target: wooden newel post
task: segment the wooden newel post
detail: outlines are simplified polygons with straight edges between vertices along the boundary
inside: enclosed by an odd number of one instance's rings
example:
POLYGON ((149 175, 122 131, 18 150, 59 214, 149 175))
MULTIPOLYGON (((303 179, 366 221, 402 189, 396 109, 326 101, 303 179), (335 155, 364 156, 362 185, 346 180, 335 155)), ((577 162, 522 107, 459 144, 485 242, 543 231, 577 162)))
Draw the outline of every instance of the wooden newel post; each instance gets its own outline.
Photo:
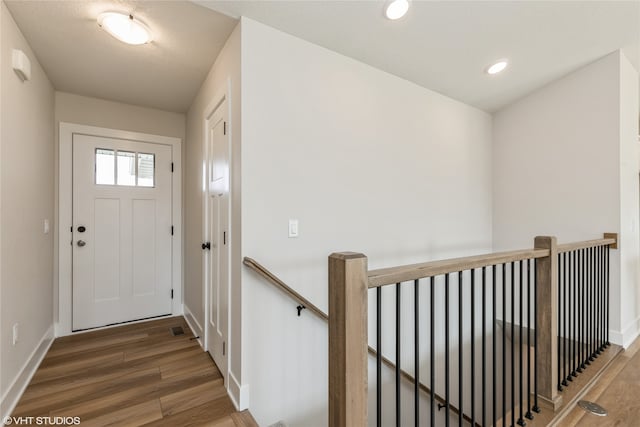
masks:
POLYGON ((561 405, 561 397, 558 392, 557 385, 558 360, 557 356, 558 342, 558 262, 557 241, 556 237, 544 236, 537 236, 533 245, 537 249, 549 249, 550 253, 548 257, 538 258, 536 264, 536 295, 537 301, 536 330, 537 334, 538 394, 542 401, 555 410, 561 405))
POLYGON ((368 346, 367 333, 367 292, 368 288, 367 259, 364 255, 357 253, 335 253, 329 256, 329 314, 328 352, 329 356, 329 427, 364 427, 367 423, 367 350, 368 346))

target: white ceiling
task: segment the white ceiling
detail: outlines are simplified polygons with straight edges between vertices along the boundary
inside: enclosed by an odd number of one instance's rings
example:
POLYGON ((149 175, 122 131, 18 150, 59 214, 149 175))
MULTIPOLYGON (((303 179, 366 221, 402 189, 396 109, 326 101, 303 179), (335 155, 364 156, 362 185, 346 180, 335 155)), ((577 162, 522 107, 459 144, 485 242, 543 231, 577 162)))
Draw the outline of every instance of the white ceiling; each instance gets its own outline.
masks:
POLYGON ((383 18, 384 0, 336 1, 299 0, 293 1, 191 1, 63 0, 38 1, 4 0, 57 90, 178 112, 186 112, 214 60, 237 22, 235 18, 243 15, 366 63, 489 112, 496 111, 532 91, 621 47, 636 67, 640 70, 640 0, 622 1, 425 1, 413 0, 410 11, 403 19, 393 22, 383 18), (131 11, 151 27, 155 38, 151 44, 136 47, 122 44, 101 30, 96 23, 97 14, 107 10, 131 11), (489 76, 482 71, 493 61, 506 56, 512 65, 501 75, 489 76))
POLYGON ((6 0, 6 4, 56 89, 62 91, 177 112, 186 112, 222 47, 238 21, 187 1, 40 1, 6 0), (99 28, 95 17, 103 11, 132 12, 152 29, 154 40, 151 44, 130 47, 118 41, 99 28))
POLYGON ((196 0, 197 3, 234 17, 245 16, 356 59, 451 97, 491 112, 499 109, 530 92, 621 47, 636 67, 640 70, 640 0, 624 1, 425 1, 413 0, 408 14, 399 21, 389 21, 383 17, 384 0, 352 1, 222 1, 196 0), (490 76, 482 72, 492 61, 507 57, 512 65, 502 75, 490 76))

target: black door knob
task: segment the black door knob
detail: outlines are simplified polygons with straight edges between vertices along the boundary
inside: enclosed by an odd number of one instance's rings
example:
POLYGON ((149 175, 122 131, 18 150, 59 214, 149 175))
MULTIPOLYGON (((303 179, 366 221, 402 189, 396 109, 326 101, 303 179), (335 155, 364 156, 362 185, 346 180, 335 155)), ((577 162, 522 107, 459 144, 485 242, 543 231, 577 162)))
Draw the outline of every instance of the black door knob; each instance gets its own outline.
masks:
POLYGON ((86 231, 86 227, 84 226, 79 226, 77 229, 78 232, 82 233, 86 231))
POLYGON ((210 250, 211 248, 211 246, 210 242, 205 242, 207 243, 202 243, 202 249, 205 250, 205 249, 210 250))

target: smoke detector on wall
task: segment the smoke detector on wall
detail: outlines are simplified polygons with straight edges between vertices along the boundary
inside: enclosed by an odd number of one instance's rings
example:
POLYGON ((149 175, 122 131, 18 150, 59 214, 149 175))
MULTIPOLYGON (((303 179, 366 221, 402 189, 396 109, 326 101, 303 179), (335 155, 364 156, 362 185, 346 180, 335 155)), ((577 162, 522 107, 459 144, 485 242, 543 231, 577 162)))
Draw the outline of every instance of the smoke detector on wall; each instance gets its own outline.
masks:
POLYGON ((26 81, 30 80, 31 76, 31 66, 30 61, 26 54, 22 51, 18 49, 13 49, 12 54, 12 66, 15 72, 20 77, 22 81, 26 81))

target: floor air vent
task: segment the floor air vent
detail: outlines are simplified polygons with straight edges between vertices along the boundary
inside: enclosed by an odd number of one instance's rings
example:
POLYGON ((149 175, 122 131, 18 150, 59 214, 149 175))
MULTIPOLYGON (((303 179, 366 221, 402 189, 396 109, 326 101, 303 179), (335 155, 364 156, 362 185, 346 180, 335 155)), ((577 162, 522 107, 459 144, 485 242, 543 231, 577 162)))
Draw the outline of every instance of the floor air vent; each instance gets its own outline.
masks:
POLYGON ((170 327, 170 331, 173 336, 182 335, 184 335, 184 331, 182 327, 180 326, 170 327))
POLYGON ((606 416, 608 415, 608 411, 606 409, 599 405, 593 402, 582 400, 578 402, 578 404, 581 408, 590 413, 599 416, 606 416))

